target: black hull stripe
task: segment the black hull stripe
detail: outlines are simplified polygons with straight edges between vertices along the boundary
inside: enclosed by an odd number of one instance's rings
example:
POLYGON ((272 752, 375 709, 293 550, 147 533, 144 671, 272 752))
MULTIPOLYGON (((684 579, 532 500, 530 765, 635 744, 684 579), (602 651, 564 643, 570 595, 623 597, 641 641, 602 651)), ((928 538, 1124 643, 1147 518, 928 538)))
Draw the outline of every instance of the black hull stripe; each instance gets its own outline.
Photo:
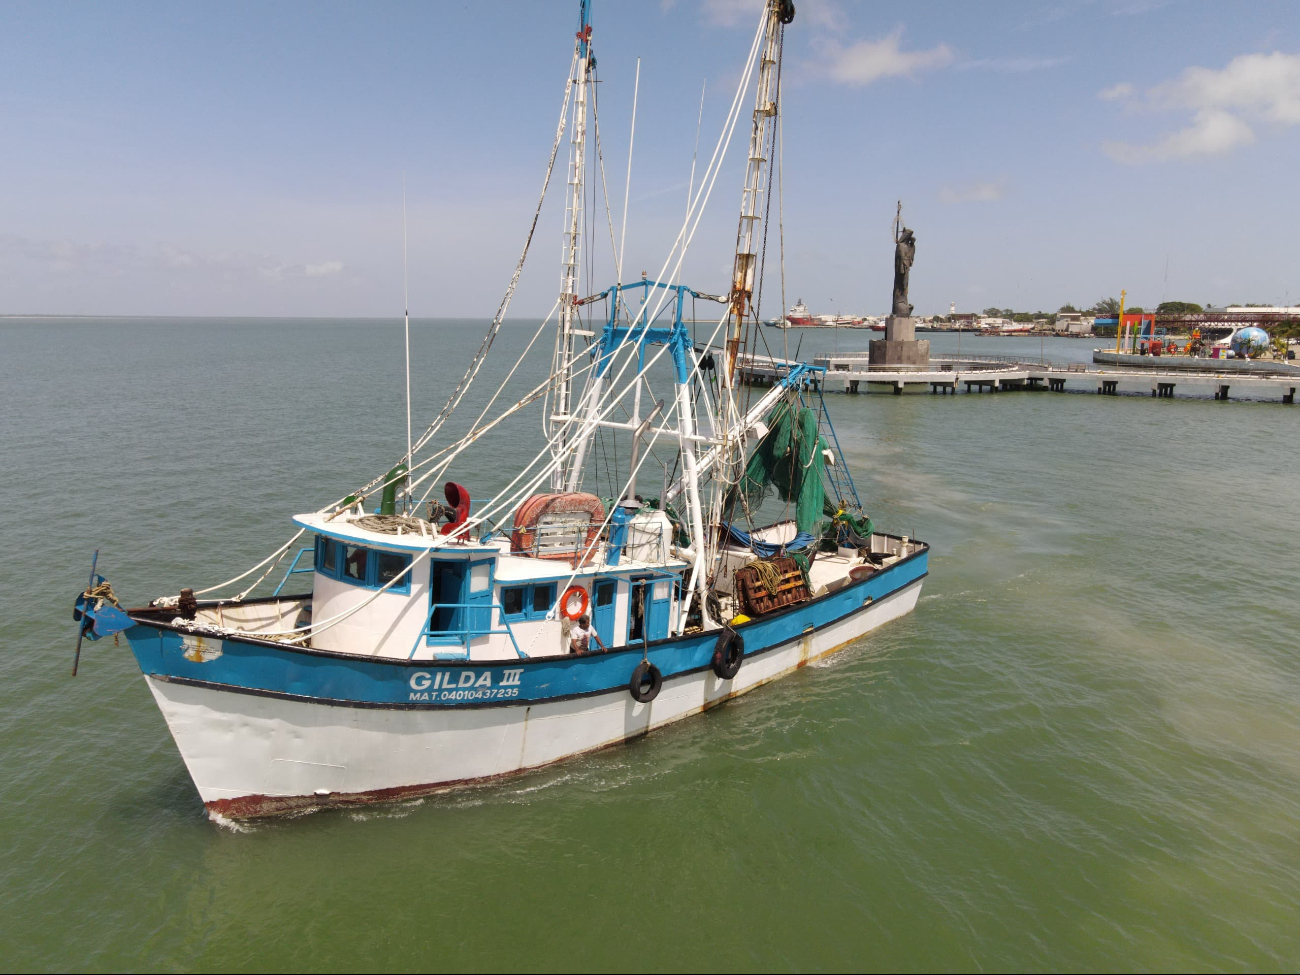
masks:
MULTIPOLYGON (((606 688, 536 699, 515 699, 493 702, 428 703, 382 702, 355 701, 319 697, 219 683, 155 673, 150 673, 149 678, 162 682, 252 696, 278 699, 323 706, 375 710, 416 711, 481 709, 486 708, 519 708, 598 696, 626 689, 624 685, 616 685, 606 688)), ((914 585, 919 585, 928 575, 928 571, 871 602, 870 607, 860 607, 824 624, 812 632, 817 632, 884 603, 914 585)), ((746 655, 745 660, 756 658, 783 648, 803 639, 805 632, 789 639, 746 655)), ((677 672, 664 678, 665 683, 711 669, 710 663, 697 667, 677 672)), ((480 662, 475 666, 491 666, 500 665, 480 662)))

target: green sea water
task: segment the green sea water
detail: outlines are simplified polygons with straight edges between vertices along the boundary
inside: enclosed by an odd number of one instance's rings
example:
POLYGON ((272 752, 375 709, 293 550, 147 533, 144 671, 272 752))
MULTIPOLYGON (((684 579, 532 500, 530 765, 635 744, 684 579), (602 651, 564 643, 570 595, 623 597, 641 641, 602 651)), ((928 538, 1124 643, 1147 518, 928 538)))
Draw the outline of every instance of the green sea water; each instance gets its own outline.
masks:
MULTIPOLYGON (((400 324, 372 321, 44 320, 0 321, 0 891, 0 968, 7 970, 1125 970, 1292 970, 1300 961, 1300 684, 1297 534, 1300 410, 1283 404, 1038 393, 829 397, 841 441, 876 524, 931 543, 930 575, 916 610, 816 666, 641 740, 493 785, 402 804, 225 828, 210 823, 128 650, 104 640, 85 651, 80 677, 69 677, 75 630, 69 611, 98 547, 103 571, 128 602, 222 580, 260 559, 290 533, 289 517, 357 487, 404 449, 400 324)), ((435 411, 480 340, 483 322, 418 322, 413 328, 417 426, 435 411)), ((541 443, 535 422, 474 455, 461 478, 477 495, 493 490, 541 443)), ((971 340, 962 351, 1088 359, 1091 344, 1073 340, 971 340)), ((867 333, 803 334, 802 354, 866 344, 867 333)), ((506 328, 496 349, 506 360, 531 334, 523 324, 506 328)), ((955 351, 955 336, 933 336, 937 350, 955 351)))

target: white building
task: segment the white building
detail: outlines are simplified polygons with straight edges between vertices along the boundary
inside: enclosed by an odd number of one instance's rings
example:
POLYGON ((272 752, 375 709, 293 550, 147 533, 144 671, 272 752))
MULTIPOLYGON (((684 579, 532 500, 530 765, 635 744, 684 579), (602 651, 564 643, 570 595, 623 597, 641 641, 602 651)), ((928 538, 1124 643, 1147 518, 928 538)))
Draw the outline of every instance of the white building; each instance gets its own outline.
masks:
POLYGON ((1247 314, 1251 313, 1266 314, 1283 314, 1300 316, 1300 306, 1229 306, 1224 310, 1228 313, 1236 313, 1247 314))

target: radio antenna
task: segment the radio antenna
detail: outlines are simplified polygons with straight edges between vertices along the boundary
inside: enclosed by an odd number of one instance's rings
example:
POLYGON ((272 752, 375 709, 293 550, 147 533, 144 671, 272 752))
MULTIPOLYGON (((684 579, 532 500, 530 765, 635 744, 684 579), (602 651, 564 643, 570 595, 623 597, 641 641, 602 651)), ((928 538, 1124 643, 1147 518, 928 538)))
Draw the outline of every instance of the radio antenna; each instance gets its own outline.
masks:
POLYGON ((405 174, 403 171, 403 234, 404 290, 405 340, 406 423, 407 439, 407 449, 406 460, 408 469, 413 462, 412 451, 411 400, 410 365, 409 318, 409 271, 408 248, 406 182, 405 174))
POLYGON ((617 276, 619 285, 623 283, 622 273, 628 218, 628 211, 634 142, 639 81, 640 57, 637 60, 632 108, 631 134, 629 140, 629 152, 621 237, 618 260, 617 276))

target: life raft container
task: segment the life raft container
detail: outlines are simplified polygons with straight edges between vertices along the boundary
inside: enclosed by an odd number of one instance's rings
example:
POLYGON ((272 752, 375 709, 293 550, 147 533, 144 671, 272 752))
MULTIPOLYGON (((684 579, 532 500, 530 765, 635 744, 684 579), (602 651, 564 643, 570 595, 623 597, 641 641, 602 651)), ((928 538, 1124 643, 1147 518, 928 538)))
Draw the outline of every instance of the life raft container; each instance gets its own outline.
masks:
POLYGON ((511 541, 512 554, 548 559, 569 561, 575 568, 596 554, 596 545, 605 517, 605 509, 599 498, 589 493, 553 493, 529 496, 520 506, 515 515, 511 541))

